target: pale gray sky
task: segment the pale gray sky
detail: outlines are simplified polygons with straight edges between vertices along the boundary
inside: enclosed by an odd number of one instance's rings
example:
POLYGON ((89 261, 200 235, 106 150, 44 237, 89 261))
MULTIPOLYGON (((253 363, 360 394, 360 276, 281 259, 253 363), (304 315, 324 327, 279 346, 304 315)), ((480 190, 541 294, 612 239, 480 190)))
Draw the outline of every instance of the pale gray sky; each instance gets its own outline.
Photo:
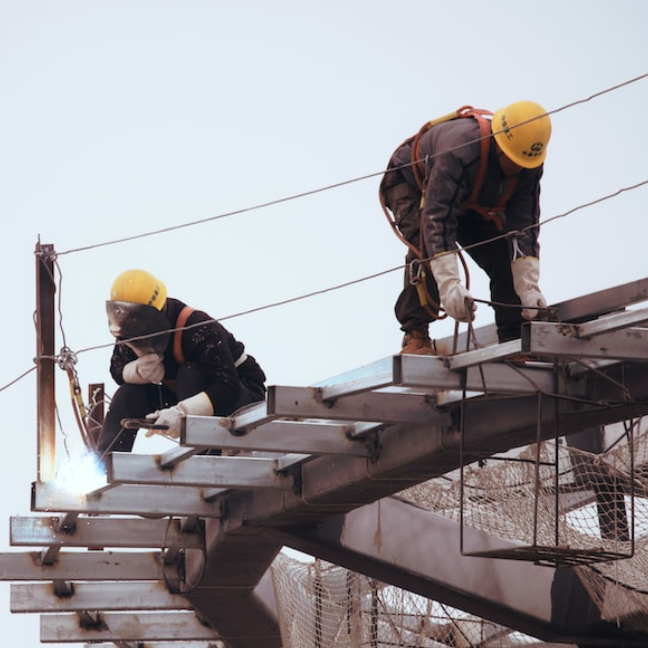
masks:
MULTIPOLYGON (((401 336, 392 308, 402 280, 400 271, 302 301, 233 318, 238 313, 366 277, 401 265, 405 250, 389 228, 377 201, 378 176, 284 203, 133 241, 76 252, 70 251, 224 214, 381 172, 394 148, 427 120, 468 104, 493 110, 512 101, 531 98, 551 111, 648 72, 648 5, 631 0, 547 0, 535 3, 510 0, 447 2, 432 0, 329 0, 325 3, 197 0, 0 0, 0 210, 7 234, 0 262, 4 279, 4 360, 0 367, 0 387, 34 366, 35 241, 54 244, 62 276, 61 311, 67 345, 77 353, 80 384, 104 382, 109 393, 114 387, 107 370, 110 348, 86 349, 110 344, 103 307, 114 276, 131 266, 148 269, 167 282, 169 293, 223 320, 265 367, 269 384, 308 385, 398 352, 401 336)), ((643 80, 555 114, 542 192, 544 220, 646 179, 648 80, 643 80)), ((643 187, 547 224, 542 231, 542 290, 552 303, 648 276, 645 248, 647 187, 643 187)), ((9 551, 9 516, 30 514, 30 483, 36 476, 36 386, 34 373, 0 392, 6 443, 0 461, 0 551, 9 551)), ((0 583, 0 625, 4 643, 30 648, 40 645, 38 615, 10 615, 8 583, 0 583)), ((57 372, 59 418, 73 446, 77 436, 64 372, 57 372)), ((475 297, 489 298, 485 278, 475 269, 471 281, 475 297)), ((481 304, 477 326, 492 322, 491 310, 481 304)), ((437 336, 449 335, 453 325, 445 321, 430 331, 437 336)), ((142 439, 138 452, 154 452, 154 443, 142 439)))

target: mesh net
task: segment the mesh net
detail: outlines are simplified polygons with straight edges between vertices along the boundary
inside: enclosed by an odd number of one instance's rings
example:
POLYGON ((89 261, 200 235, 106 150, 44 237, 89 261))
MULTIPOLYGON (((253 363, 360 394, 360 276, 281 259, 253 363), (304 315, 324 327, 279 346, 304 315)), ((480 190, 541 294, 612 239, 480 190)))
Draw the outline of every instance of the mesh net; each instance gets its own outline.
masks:
POLYGON ((440 648, 444 646, 467 648, 478 645, 484 648, 502 648, 518 646, 532 646, 548 648, 559 644, 545 643, 443 605, 428 599, 320 560, 303 561, 282 553, 277 557, 271 569, 280 612, 279 617, 284 648, 359 648, 365 646, 375 648, 413 647, 428 648, 440 648))
MULTIPOLYGON (((613 426, 606 430, 607 450, 596 454, 578 450, 557 442, 546 442, 505 456, 491 458, 401 492, 398 497, 501 540, 504 548, 497 557, 572 564, 604 620, 647 632, 648 626, 648 468, 648 431, 638 424, 613 426)), ((414 594, 319 560, 300 561, 281 553, 272 567, 283 639, 285 648, 372 647, 416 646, 434 648, 441 645, 497 647, 532 646, 553 646, 414 594)), ((463 553, 479 552, 479 547, 462 547, 463 553)))
POLYGON ((648 455, 648 427, 638 424, 611 426, 605 432, 609 450, 595 454, 551 442, 523 449, 516 456, 482 462, 466 467, 463 472, 430 481, 402 492, 399 496, 431 511, 512 543, 514 547, 500 551, 501 558, 523 557, 538 562, 566 563, 575 565, 579 576, 605 620, 644 631, 648 629, 648 455))
MULTIPOLYGON (((547 442, 522 450, 518 455, 485 460, 459 471, 414 487, 401 493, 401 497, 462 524, 507 541, 499 552, 504 558, 527 557, 541 562, 574 563, 628 557, 633 553, 627 516, 627 493, 634 492, 627 447, 602 455, 597 455, 547 442)), ((464 553, 480 553, 480 548, 463 546, 464 553)))

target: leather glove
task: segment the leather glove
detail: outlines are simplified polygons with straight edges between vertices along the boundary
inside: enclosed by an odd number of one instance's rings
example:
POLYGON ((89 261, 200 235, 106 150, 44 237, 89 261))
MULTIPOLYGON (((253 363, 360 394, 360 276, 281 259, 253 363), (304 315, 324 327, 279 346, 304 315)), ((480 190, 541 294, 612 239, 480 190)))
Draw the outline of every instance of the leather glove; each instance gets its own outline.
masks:
POLYGON ((511 263, 511 267, 515 292, 519 297, 523 307, 521 314, 524 319, 531 320, 537 318, 539 314, 538 308, 547 309, 547 303, 539 288, 539 259, 531 256, 527 256, 518 258, 511 263))
POLYGON ((201 392, 196 395, 180 401, 177 405, 157 411, 147 415, 146 419, 158 425, 165 425, 169 429, 163 430, 147 430, 146 437, 150 437, 156 434, 172 437, 176 439, 180 437, 182 426, 182 420, 186 415, 199 416, 212 416, 214 412, 212 404, 209 398, 205 392, 201 392))
POLYGON ((144 384, 161 382, 165 373, 162 357, 157 354, 152 353, 141 356, 125 365, 122 372, 123 379, 126 383, 143 385, 144 384))
POLYGON ((475 317, 476 305, 472 296, 460 281, 456 253, 444 253, 433 258, 430 262, 432 272, 438 286, 441 305, 452 318, 460 322, 472 322, 475 317))

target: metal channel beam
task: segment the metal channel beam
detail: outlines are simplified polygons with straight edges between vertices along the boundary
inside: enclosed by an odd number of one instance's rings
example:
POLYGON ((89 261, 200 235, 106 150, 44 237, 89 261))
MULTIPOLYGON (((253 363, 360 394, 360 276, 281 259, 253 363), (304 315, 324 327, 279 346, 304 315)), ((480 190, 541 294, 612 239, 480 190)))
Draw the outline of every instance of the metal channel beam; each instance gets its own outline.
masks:
MULTIPOLYGON (((391 374, 388 378, 385 371, 386 362, 382 362, 378 365, 385 374, 376 380, 377 388, 400 387, 429 394, 441 391, 454 390, 483 391, 486 384, 491 393, 531 393, 535 391, 548 389, 552 384, 552 366, 546 366, 530 368, 495 362, 520 354, 521 344, 519 339, 503 345, 497 345, 446 357, 398 355, 390 357, 391 374)), ((350 389, 352 394, 358 387, 353 381, 323 386, 318 399, 328 402, 347 395, 350 389)))
POLYGON ((559 303, 553 306, 557 309, 560 320, 574 322, 594 319, 596 317, 624 309, 628 306, 648 300, 648 277, 609 288, 559 303))
POLYGON ((109 611, 184 610, 193 608, 184 596, 169 593, 165 583, 157 582, 141 583, 137 582, 123 583, 106 582, 100 583, 77 582, 73 583, 71 596, 57 596, 51 583, 12 584, 10 589, 11 597, 11 613, 42 613, 93 610, 109 611))
POLYGON ((607 315, 599 319, 576 325, 577 336, 581 338, 593 337, 602 333, 611 333, 615 331, 647 323, 648 321, 648 309, 640 309, 626 311, 612 315, 607 315))
POLYGON ((32 485, 32 512, 73 511, 89 514, 106 514, 127 515, 197 517, 220 517, 221 509, 217 504, 204 500, 199 490, 192 488, 169 486, 121 485, 94 496, 85 496, 60 490, 55 484, 36 482, 32 485))
POLYGON ((120 580, 129 581, 164 580, 162 552, 120 552, 98 551, 85 553, 78 552, 74 553, 60 552, 56 564, 42 564, 39 552, 13 553, 0 553, 0 581, 37 581, 72 580, 101 581, 120 580))
POLYGON ((224 504, 233 515, 244 515, 247 525, 272 526, 327 512, 342 512, 392 494, 407 487, 458 468, 460 444, 459 421, 463 421, 465 440, 465 461, 469 463, 479 458, 535 442, 539 438, 544 439, 573 434, 593 425, 613 423, 634 416, 641 416, 648 412, 648 364, 620 363, 574 378, 568 372, 558 376, 559 395, 537 395, 473 399, 462 405, 450 406, 449 411, 456 417, 457 427, 444 428, 427 425, 390 426, 380 433, 380 455, 371 461, 347 457, 317 457, 302 465, 301 490, 300 494, 284 493, 281 498, 273 496, 273 492, 252 493, 242 499, 233 491, 226 493, 224 504))
POLYGON ((122 484, 152 484, 214 488, 235 488, 247 490, 264 489, 291 490, 294 486, 293 477, 276 473, 276 460, 250 457, 193 456, 171 469, 161 468, 155 457, 150 455, 136 455, 128 453, 113 453, 106 457, 107 476, 111 483, 122 484))
POLYGON ((193 612, 177 612, 130 614, 115 612, 100 613, 95 622, 83 622, 76 613, 49 614, 41 616, 40 638, 43 643, 110 641, 163 641, 210 640, 219 638, 213 630, 201 622, 193 612))
POLYGON ((586 339, 579 337, 579 331, 577 326, 557 323, 532 322, 523 333, 522 344, 524 351, 533 354, 587 358, 613 359, 617 361, 648 361, 648 329, 630 328, 616 331, 612 333, 601 333, 586 339))
POLYGON ((446 425, 450 423, 449 417, 435 408, 435 400, 433 396, 406 393, 372 392, 327 401, 324 391, 317 388, 311 388, 276 386, 270 386, 268 390, 268 411, 278 417, 320 418, 326 420, 337 420, 375 422, 390 424, 399 423, 446 425))
MULTIPOLYGON (((598 291, 550 305, 557 313, 559 320, 563 322, 582 322, 623 310, 628 307, 648 300, 648 277, 598 291)), ((436 339, 436 347, 448 355, 453 355, 455 344, 458 351, 468 348, 467 341, 469 333, 464 331, 459 334, 455 342, 454 336, 436 339)), ((474 330, 470 333, 471 343, 473 337, 477 339, 480 346, 497 345, 497 331, 495 325, 488 325, 474 330)))
POLYGON ((39 239, 35 248, 36 270, 36 308, 35 319, 37 338, 36 356, 37 360, 37 417, 38 421, 37 440, 37 479, 42 480, 54 479, 56 464, 56 444, 55 361, 55 297, 56 287, 54 275, 54 247, 50 244, 41 244, 39 239))
MULTIPOLYGON (((629 636, 614 625, 586 615, 571 615, 564 627, 557 620, 557 609, 564 601, 557 601, 556 581, 559 571, 563 578, 567 568, 557 569, 524 561, 487 560, 462 555, 460 549, 459 524, 396 498, 386 498, 378 502, 320 522, 299 527, 283 527, 276 532, 286 545, 350 569, 500 624, 548 641, 586 645, 616 646, 625 648, 646 646, 647 636, 629 636)), ((464 527, 465 536, 469 543, 485 548, 513 544, 490 536, 480 531, 464 527)))
POLYGON ((235 436, 230 431, 231 418, 187 416, 182 443, 199 449, 216 448, 252 451, 313 454, 317 455, 332 454, 358 456, 369 456, 369 451, 362 441, 353 439, 359 427, 352 424, 329 422, 273 421, 256 428, 244 436, 235 436))
POLYGON ((182 524, 181 520, 122 518, 115 517, 107 518, 79 518, 72 531, 60 530, 60 517, 11 517, 10 522, 10 545, 15 546, 44 546, 102 548, 109 547, 132 548, 155 548, 164 547, 169 549, 190 548, 201 548, 202 540, 198 534, 182 531, 182 524))
POLYGON ((317 383, 315 387, 320 388, 330 397, 336 397, 336 395, 352 395, 382 388, 393 384, 393 358, 389 356, 364 366, 317 383))
POLYGON ((394 384, 404 387, 416 388, 425 387, 446 391, 463 391, 487 393, 520 394, 552 391, 554 384, 553 366, 525 367, 508 364, 489 363, 499 358, 496 349, 491 349, 491 355, 477 351, 455 356, 447 361, 464 371, 450 370, 446 367, 446 360, 437 357, 423 356, 394 356, 395 365, 394 372, 394 384), (466 363, 462 363, 462 355, 468 358, 466 363))

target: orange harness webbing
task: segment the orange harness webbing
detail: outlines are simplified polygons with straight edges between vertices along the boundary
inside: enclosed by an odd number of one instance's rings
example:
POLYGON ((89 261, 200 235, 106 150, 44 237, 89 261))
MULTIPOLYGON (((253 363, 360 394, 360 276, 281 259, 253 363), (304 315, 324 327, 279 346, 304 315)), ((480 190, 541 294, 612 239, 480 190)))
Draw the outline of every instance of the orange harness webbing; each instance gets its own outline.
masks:
POLYGON ((181 311, 176 321, 173 345, 174 356, 179 365, 180 364, 184 363, 185 359, 182 350, 182 335, 184 327, 188 318, 195 309, 189 306, 185 306, 181 311))

